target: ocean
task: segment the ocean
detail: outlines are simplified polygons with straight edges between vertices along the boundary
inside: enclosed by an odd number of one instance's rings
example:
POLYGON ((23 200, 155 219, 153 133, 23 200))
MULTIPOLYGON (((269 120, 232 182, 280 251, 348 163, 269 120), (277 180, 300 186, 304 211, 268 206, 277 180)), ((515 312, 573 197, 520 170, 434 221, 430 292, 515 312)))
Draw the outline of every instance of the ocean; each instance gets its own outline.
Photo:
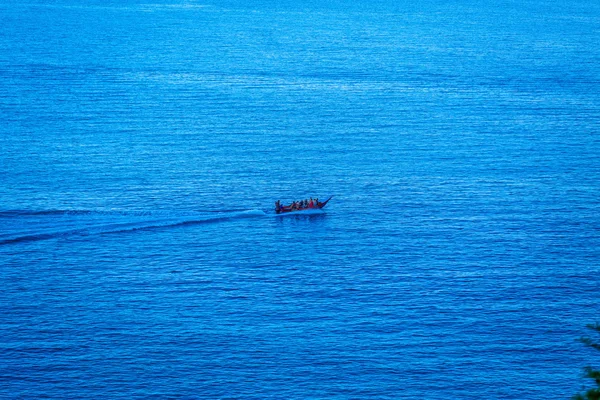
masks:
POLYGON ((561 399, 591 386, 581 368, 600 364, 598 354, 577 341, 600 316, 600 3, 592 1, 356 1, 220 0, 26 1, 0 0, 0 387, 0 398, 363 399, 561 399), (274 202, 333 197, 321 214, 275 215, 274 202))

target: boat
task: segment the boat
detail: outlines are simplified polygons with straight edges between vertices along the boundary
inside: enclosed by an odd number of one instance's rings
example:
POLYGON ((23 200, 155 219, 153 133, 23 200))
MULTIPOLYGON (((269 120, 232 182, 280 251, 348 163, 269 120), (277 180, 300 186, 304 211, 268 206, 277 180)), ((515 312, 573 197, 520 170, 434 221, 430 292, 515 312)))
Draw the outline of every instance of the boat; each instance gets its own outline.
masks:
POLYGON ((302 207, 298 208, 298 207, 294 208, 292 207, 293 203, 290 205, 281 205, 278 200, 275 204, 275 210, 276 214, 293 213, 291 212, 297 213, 320 210, 326 206, 333 196, 330 196, 326 201, 322 202, 318 202, 311 207, 302 207))

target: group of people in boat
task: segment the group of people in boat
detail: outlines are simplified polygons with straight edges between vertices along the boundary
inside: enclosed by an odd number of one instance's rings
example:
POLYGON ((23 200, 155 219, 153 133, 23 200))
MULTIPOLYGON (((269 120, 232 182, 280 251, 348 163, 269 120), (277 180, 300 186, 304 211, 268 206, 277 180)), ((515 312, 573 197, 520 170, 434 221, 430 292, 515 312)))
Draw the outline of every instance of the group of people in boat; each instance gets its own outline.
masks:
POLYGON ((314 198, 307 199, 298 201, 294 201, 289 205, 282 205, 279 199, 275 204, 275 209, 276 213, 285 212, 296 211, 310 209, 320 209, 324 203, 319 202, 318 198, 313 199, 314 198))

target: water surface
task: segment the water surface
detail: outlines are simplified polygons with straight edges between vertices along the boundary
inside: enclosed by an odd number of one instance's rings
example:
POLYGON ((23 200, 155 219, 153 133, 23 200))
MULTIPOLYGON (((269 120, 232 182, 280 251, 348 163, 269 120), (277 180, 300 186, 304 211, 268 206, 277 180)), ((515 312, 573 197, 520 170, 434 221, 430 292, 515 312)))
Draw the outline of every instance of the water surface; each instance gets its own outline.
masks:
POLYGON ((600 6, 592 2, 391 2, 162 1, 20 3, 0 0, 0 211, 0 396, 11 398, 386 398, 527 399, 568 398, 586 385, 580 368, 594 362, 594 354, 575 341, 599 315, 600 203, 600 90, 600 6), (273 202, 336 195, 322 215, 277 217, 272 212, 273 202))

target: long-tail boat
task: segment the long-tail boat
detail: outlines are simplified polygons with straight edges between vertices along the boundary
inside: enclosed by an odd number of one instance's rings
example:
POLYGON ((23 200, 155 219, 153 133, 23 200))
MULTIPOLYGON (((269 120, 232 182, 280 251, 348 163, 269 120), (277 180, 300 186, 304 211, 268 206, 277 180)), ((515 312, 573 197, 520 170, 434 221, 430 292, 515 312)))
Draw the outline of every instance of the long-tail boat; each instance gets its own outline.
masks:
POLYGON ((294 207, 295 202, 289 205, 282 205, 278 200, 275 204, 275 211, 277 214, 303 211, 314 210, 319 210, 325 207, 330 200, 334 196, 330 196, 326 201, 322 202, 317 201, 313 202, 313 206, 303 207, 297 207, 299 206, 294 207))

